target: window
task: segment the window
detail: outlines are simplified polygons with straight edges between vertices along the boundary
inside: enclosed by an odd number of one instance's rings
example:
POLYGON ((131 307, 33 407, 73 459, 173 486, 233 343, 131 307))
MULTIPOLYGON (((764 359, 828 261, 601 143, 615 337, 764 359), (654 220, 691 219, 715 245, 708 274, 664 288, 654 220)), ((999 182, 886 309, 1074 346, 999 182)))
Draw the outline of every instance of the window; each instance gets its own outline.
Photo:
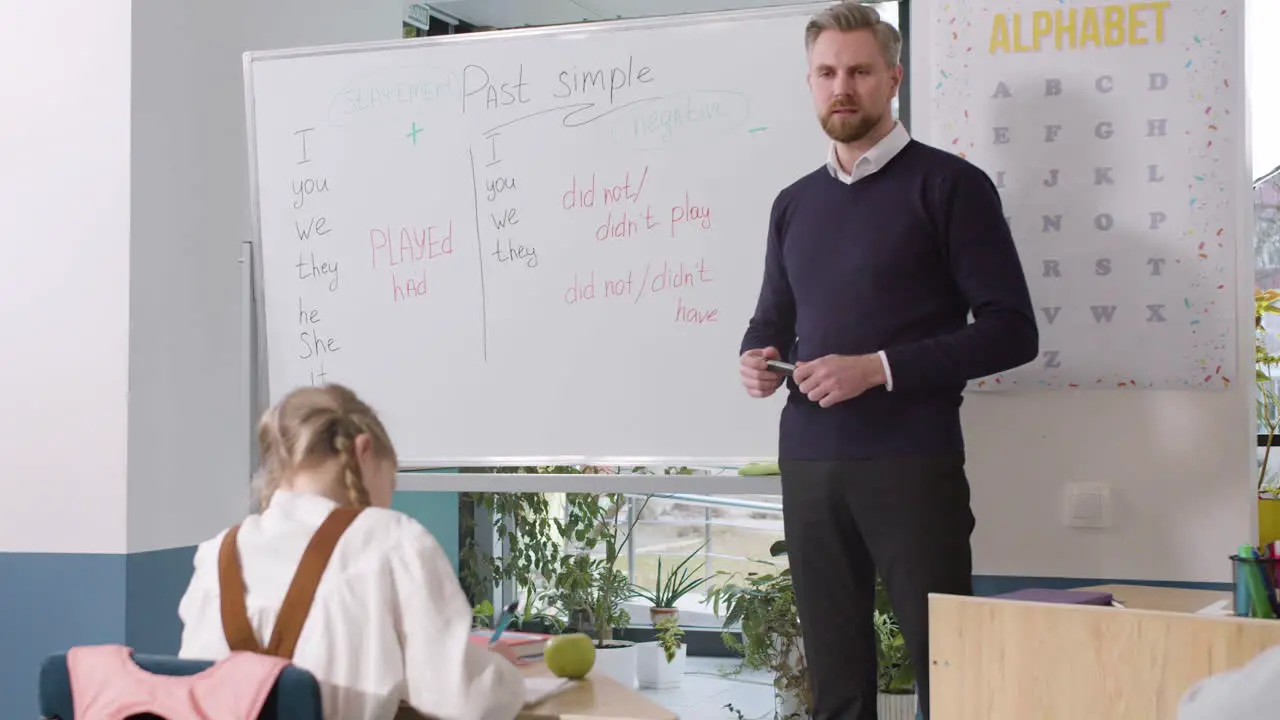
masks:
MULTIPOLYGON (((1276 71, 1280 70, 1280 49, 1266 34, 1269 28, 1280 24, 1280 3, 1270 0, 1246 0, 1246 43, 1249 78, 1248 88, 1251 126, 1252 166, 1255 182, 1253 192, 1255 289, 1263 290, 1280 288, 1280 135, 1274 131, 1280 124, 1280 87, 1274 80, 1276 71)), ((1269 333, 1268 346, 1270 353, 1280 354, 1280 316, 1264 316, 1264 327, 1269 333)), ((1259 417, 1259 457, 1265 450, 1267 426, 1259 417)), ((1280 392, 1280 378, 1275 377, 1277 369, 1271 368, 1273 390, 1280 392)), ((1273 460, 1268 463, 1268 476, 1275 475, 1277 463, 1273 460)))
MULTIPOLYGON (((638 588, 652 590, 659 578, 659 561, 664 577, 687 558, 692 577, 703 577, 705 582, 676 602, 686 625, 719 625, 704 602, 708 590, 724 582, 728 574, 760 571, 766 562, 775 566, 786 566, 786 558, 771 558, 770 546, 783 539, 781 497, 774 495, 723 495, 712 497, 687 497, 680 500, 632 498, 633 507, 642 507, 628 552, 618 565, 638 588)), ((629 605, 639 610, 646 609, 649 604, 638 598, 629 605)), ((633 622, 645 622, 643 612, 631 611, 633 622)))
MULTIPOLYGON (((675 603, 681 609, 682 625, 719 627, 720 622, 704 603, 708 590, 723 583, 729 575, 786 566, 786 557, 772 558, 771 547, 783 538, 781 500, 777 494, 729 495, 699 494, 699 487, 705 489, 710 476, 726 476, 732 486, 741 485, 735 468, 632 468, 577 466, 522 469, 539 473, 605 475, 611 479, 599 486, 626 493, 617 512, 609 511, 603 517, 616 520, 619 551, 614 567, 637 589, 653 591, 659 576, 659 562, 665 578, 683 562, 689 578, 703 581, 675 603), (645 476, 674 473, 688 478, 688 492, 652 496, 644 494, 645 476)), ((542 502, 514 495, 497 496, 487 505, 499 514, 518 515, 533 527, 554 525, 556 517, 563 522, 569 517, 569 495, 554 492, 531 496, 542 502), (548 524, 534 517, 553 518, 548 524)), ((529 604, 535 614, 547 611, 560 616, 554 592, 548 592, 555 583, 546 573, 530 572, 531 582, 507 583, 499 590, 498 605, 517 599, 529 604)), ((479 600, 487 598, 487 591, 470 583, 477 562, 473 552, 462 552, 464 582, 479 600)), ((624 605, 633 623, 647 624, 649 602, 638 595, 624 605)), ((576 554, 580 549, 572 540, 551 532, 556 555, 576 554)), ((546 553, 525 545, 513 558, 530 566, 530 559, 546 553)), ((496 521, 504 528, 495 544, 497 554, 503 554, 501 536, 513 526, 500 519, 496 521)), ((596 544, 590 555, 598 560, 605 557, 604 542, 596 544)), ((474 539, 480 548, 486 528, 477 526, 474 539)), ((612 508, 606 496, 600 500, 612 508)))
POLYGON ((1255 241, 1255 288, 1262 290, 1280 288, 1280 167, 1256 180, 1253 191, 1254 225, 1255 241))
POLYGON ((1251 147, 1254 178, 1262 178, 1280 167, 1280 99, 1280 83, 1275 79, 1280 71, 1280 46, 1273 39, 1274 29, 1280 26, 1280 3, 1275 0, 1245 0, 1248 88, 1252 130, 1251 147))

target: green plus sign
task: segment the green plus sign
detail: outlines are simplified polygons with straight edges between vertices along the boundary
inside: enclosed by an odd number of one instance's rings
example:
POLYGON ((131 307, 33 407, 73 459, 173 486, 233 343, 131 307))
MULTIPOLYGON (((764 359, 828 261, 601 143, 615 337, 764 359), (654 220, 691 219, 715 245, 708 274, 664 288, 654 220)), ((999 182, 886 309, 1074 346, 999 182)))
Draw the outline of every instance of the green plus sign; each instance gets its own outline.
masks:
POLYGON ((416 122, 413 122, 411 132, 405 136, 412 140, 414 145, 416 145, 417 135, 424 130, 417 127, 416 122))

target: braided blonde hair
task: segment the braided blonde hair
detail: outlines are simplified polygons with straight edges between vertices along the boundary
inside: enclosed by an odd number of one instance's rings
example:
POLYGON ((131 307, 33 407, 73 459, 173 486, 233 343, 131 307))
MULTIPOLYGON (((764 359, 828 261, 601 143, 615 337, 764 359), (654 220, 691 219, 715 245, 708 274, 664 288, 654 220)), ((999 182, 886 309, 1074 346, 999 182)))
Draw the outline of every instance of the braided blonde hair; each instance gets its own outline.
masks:
POLYGON ((335 489, 344 488, 350 505, 364 508, 371 503, 356 453, 355 440, 360 435, 369 435, 372 441, 374 456, 395 462, 395 452, 386 430, 374 411, 346 387, 334 383, 319 387, 304 387, 294 390, 264 414, 257 428, 261 465, 257 479, 260 509, 265 510, 272 496, 284 480, 301 470, 316 467, 337 458, 341 468, 340 477, 334 477, 335 489))

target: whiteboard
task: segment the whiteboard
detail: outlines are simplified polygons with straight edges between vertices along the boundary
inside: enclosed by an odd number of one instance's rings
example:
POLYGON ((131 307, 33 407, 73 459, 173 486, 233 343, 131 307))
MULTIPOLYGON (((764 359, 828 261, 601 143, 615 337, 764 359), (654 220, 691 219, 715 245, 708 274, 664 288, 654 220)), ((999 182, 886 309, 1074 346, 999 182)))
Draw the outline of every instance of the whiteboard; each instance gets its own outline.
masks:
POLYGON ((254 224, 259 249, 269 398, 273 401, 300 385, 341 381, 367 399, 383 417, 405 467, 540 462, 742 462, 776 457, 778 416, 785 392, 763 402, 746 397, 737 374, 738 346, 760 291, 769 207, 780 189, 823 164, 827 149, 806 86, 803 29, 817 5, 248 54, 245 63, 254 224))

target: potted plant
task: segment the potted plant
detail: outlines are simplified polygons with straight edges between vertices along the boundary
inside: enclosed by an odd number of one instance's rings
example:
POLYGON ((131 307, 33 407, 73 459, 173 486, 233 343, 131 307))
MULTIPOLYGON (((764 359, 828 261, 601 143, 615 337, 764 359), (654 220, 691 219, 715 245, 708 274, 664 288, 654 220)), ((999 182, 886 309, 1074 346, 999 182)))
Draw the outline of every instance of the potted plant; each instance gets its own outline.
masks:
MULTIPOLYGON (((591 536, 607 509, 608 496, 594 493, 471 492, 460 495, 460 531, 459 578, 472 602, 478 604, 492 597, 495 590, 504 585, 523 596, 520 615, 513 626, 530 632, 555 631, 557 624, 548 620, 546 599, 566 559, 566 546, 594 547, 591 536), (476 514, 487 515, 488 527, 477 527, 476 514), (493 538, 492 544, 479 542, 477 536, 487 534, 493 538)), ((653 468, 586 465, 464 467, 463 472, 510 474, 556 474, 579 475, 624 474, 653 474, 653 468)), ((686 475, 695 472, 688 467, 665 467, 664 474, 686 475)))
POLYGON ((634 587, 635 595, 649 601, 653 605, 649 610, 651 623, 656 627, 669 618, 678 624, 679 616, 677 604, 680 599, 705 583, 709 579, 701 573, 706 564, 699 565, 696 569, 690 569, 688 565, 692 559, 706 547, 705 541, 664 576, 661 556, 658 558, 655 585, 652 590, 638 586, 634 587))
POLYGON ((622 532, 620 518, 626 503, 623 494, 596 496, 594 503, 578 501, 580 509, 595 513, 595 522, 589 527, 579 521, 580 531, 571 536, 577 551, 564 555, 552 585, 551 600, 572 629, 592 636, 597 652, 593 671, 610 676, 630 689, 637 686, 637 655, 634 643, 613 638, 614 629, 630 624, 630 616, 622 605, 636 595, 626 573, 615 568, 622 551, 630 540, 644 505, 636 511, 622 532))
MULTIPOLYGON (((522 611, 513 620, 507 629, 530 633, 537 633, 551 635, 559 634, 563 631, 565 624, 564 620, 544 609, 531 612, 522 611)), ((472 627, 477 630, 492 629, 498 617, 498 613, 490 601, 485 600, 473 607, 472 627)))
MULTIPOLYGON (((774 678, 775 700, 775 717, 779 720, 796 720, 809 717, 813 706, 790 570, 780 569, 766 561, 757 561, 774 569, 770 572, 730 573, 720 571, 716 576, 725 576, 725 582, 708 593, 707 602, 711 604, 716 615, 724 618, 722 638, 727 648, 742 655, 742 661, 736 672, 745 669, 770 671, 774 678), (740 631, 734 633, 733 628, 740 625, 740 631)), ((785 544, 781 541, 771 546, 770 555, 775 558, 785 554, 785 544)))
MULTIPOLYGON (((460 549, 459 578, 473 603, 479 604, 491 598, 499 585, 506 584, 522 596, 520 604, 521 614, 512 626, 530 632, 553 632, 557 629, 547 616, 546 592, 563 559, 565 538, 583 531, 579 523, 590 525, 594 520, 590 505, 594 496, 585 496, 585 508, 572 507, 568 519, 560 519, 547 494, 538 492, 501 492, 497 493, 462 493, 463 506, 484 510, 491 522, 491 527, 482 529, 493 536, 493 552, 483 551, 476 538, 475 516, 470 512, 460 513, 460 526, 465 539, 460 549)), ((548 474, 599 474, 605 470, 594 466, 475 467, 474 472, 548 474)))
POLYGON ((1272 353, 1267 342, 1269 334, 1264 326, 1264 320, 1266 315, 1280 315, 1280 290, 1255 290, 1255 378, 1257 390, 1257 415, 1259 423, 1259 431, 1265 438, 1257 479, 1259 539, 1261 545, 1280 540, 1280 479, 1269 471, 1270 454, 1280 431, 1280 400, 1271 377, 1271 372, 1280 362, 1280 356, 1272 353))
POLYGON ((879 720, 914 720, 917 713, 917 697, 915 691, 915 673, 908 656, 906 645, 895 616, 888 603, 887 593, 878 579, 876 591, 876 608, 874 612, 874 624, 877 635, 878 672, 877 677, 877 706, 879 720))
POLYGON ((640 688, 669 689, 681 686, 685 666, 686 648, 682 641, 684 632, 675 618, 665 617, 656 624, 656 641, 638 644, 638 676, 640 688))
MULTIPOLYGON (((742 668, 773 671, 775 681, 775 719, 796 720, 809 717, 812 705, 808 671, 804 656, 802 638, 789 568, 773 573, 749 573, 736 583, 732 577, 707 595, 717 615, 725 608, 724 625, 726 629, 741 623, 741 641, 728 631, 723 636, 726 646, 743 654, 742 668)), ((915 673, 883 583, 877 577, 874 622, 878 637, 877 706, 880 720, 914 720, 916 714, 915 673)), ((770 555, 775 558, 786 554, 785 540, 770 547, 770 555)))

